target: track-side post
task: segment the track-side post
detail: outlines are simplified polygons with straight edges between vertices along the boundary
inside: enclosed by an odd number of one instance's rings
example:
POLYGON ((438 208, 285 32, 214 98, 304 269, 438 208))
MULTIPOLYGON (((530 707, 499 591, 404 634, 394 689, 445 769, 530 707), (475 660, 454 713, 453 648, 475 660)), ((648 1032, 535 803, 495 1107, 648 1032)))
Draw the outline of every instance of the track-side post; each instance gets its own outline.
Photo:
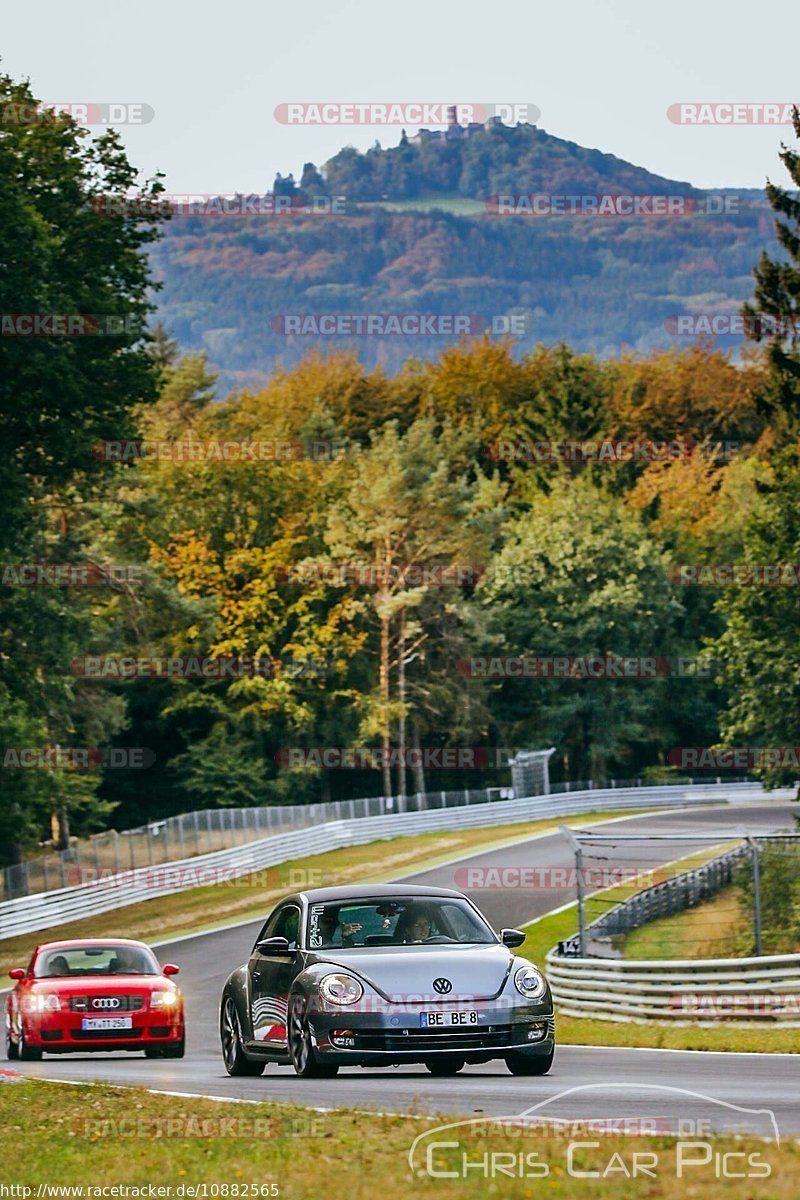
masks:
POLYGON ((583 875, 583 859, 581 845, 572 830, 566 826, 560 826, 559 830, 567 839, 574 852, 576 872, 576 885, 578 916, 578 925, 579 957, 586 957, 585 899, 583 875))
POLYGON ((762 940, 762 924, 761 913, 760 880, 759 847, 755 839, 749 834, 746 839, 750 847, 753 873, 754 907, 754 927, 755 955, 760 957, 763 953, 762 940))

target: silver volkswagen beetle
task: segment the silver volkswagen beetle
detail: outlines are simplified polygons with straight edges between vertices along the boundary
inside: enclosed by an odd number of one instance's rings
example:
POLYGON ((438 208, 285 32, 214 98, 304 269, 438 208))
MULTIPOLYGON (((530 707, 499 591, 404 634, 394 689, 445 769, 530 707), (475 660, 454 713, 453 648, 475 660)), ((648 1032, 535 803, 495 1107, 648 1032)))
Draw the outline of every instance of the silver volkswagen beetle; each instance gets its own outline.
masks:
POLYGON ((285 898, 273 911, 259 933, 249 959, 226 979, 221 999, 220 1030, 224 1066, 230 1075, 259 1075, 269 1062, 293 1065, 297 1075, 306 1078, 333 1077, 341 1066, 384 1066, 422 1062, 433 1075, 453 1075, 466 1065, 502 1059, 514 1075, 544 1075, 552 1065, 554 1050, 553 1000, 545 977, 533 964, 511 952, 525 940, 523 932, 507 928, 496 934, 476 907, 458 891, 420 886, 378 885, 308 890, 285 898))

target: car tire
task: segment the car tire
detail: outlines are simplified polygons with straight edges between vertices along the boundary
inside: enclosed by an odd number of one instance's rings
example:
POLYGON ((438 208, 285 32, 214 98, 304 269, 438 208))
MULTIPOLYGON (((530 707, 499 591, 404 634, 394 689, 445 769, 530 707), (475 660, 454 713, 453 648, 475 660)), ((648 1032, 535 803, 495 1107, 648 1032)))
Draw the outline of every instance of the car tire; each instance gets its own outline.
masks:
POLYGON ((461 1071, 466 1064, 464 1059, 437 1058, 426 1061, 425 1065, 428 1071, 435 1077, 443 1077, 452 1076, 461 1071))
POLYGON ((333 1078, 338 1072, 338 1065, 321 1063, 316 1058, 313 1046, 310 1027, 304 1012, 304 1005, 299 997, 295 997, 289 1005, 288 1024, 288 1046, 291 1059, 296 1075, 301 1078, 333 1078))
POLYGON ((548 1074, 552 1066, 555 1050, 551 1050, 550 1054, 546 1056, 527 1056, 521 1053, 514 1053, 507 1055, 505 1059, 508 1070, 515 1076, 536 1076, 548 1074))
POLYGON ((19 1058, 19 1047, 17 1043, 12 1040, 10 1030, 6 1029, 6 1058, 10 1061, 17 1061, 19 1058))
POLYGON ((172 1059, 182 1059, 185 1055, 185 1037, 182 1037, 179 1041, 171 1043, 162 1049, 162 1057, 172 1059))
POLYGON ((223 1059, 227 1073, 232 1076, 258 1076, 262 1074, 266 1065, 263 1061, 251 1060, 246 1057, 241 1044, 241 1027, 235 1002, 231 994, 226 994, 223 999, 220 1018, 220 1035, 223 1059))
POLYGON ((145 1047, 144 1051, 145 1057, 150 1059, 163 1058, 183 1058, 185 1054, 185 1040, 183 1037, 179 1042, 171 1043, 161 1046, 151 1046, 145 1047))
POLYGON ((31 1062, 36 1061, 41 1061, 44 1051, 40 1048, 30 1047, 26 1044, 24 1036, 24 1029, 21 1029, 18 1045, 18 1060, 31 1062))

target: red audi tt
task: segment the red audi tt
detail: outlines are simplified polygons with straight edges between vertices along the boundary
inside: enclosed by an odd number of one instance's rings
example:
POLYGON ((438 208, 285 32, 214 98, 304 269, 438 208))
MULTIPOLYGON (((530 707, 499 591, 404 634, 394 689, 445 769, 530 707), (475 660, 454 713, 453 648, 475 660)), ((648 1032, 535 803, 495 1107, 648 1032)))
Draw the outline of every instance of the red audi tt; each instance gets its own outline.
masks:
POLYGON ((50 942, 37 947, 27 969, 17 968, 8 972, 17 985, 7 994, 5 1006, 6 1052, 8 1060, 40 1060, 43 1054, 94 1051, 143 1050, 147 1057, 183 1058, 185 1042, 183 995, 171 979, 180 969, 168 963, 161 967, 152 951, 144 943, 123 939, 94 939, 50 942))

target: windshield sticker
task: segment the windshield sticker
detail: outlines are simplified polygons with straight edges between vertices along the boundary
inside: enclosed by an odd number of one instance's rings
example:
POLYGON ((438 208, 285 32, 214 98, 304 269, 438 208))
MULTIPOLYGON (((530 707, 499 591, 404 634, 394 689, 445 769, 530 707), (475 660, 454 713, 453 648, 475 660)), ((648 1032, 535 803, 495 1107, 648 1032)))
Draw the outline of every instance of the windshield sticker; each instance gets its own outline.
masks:
POLYGON ((322 946, 323 940, 319 928, 320 918, 325 906, 322 904, 311 905, 310 911, 309 924, 309 943, 311 948, 318 948, 322 946))

